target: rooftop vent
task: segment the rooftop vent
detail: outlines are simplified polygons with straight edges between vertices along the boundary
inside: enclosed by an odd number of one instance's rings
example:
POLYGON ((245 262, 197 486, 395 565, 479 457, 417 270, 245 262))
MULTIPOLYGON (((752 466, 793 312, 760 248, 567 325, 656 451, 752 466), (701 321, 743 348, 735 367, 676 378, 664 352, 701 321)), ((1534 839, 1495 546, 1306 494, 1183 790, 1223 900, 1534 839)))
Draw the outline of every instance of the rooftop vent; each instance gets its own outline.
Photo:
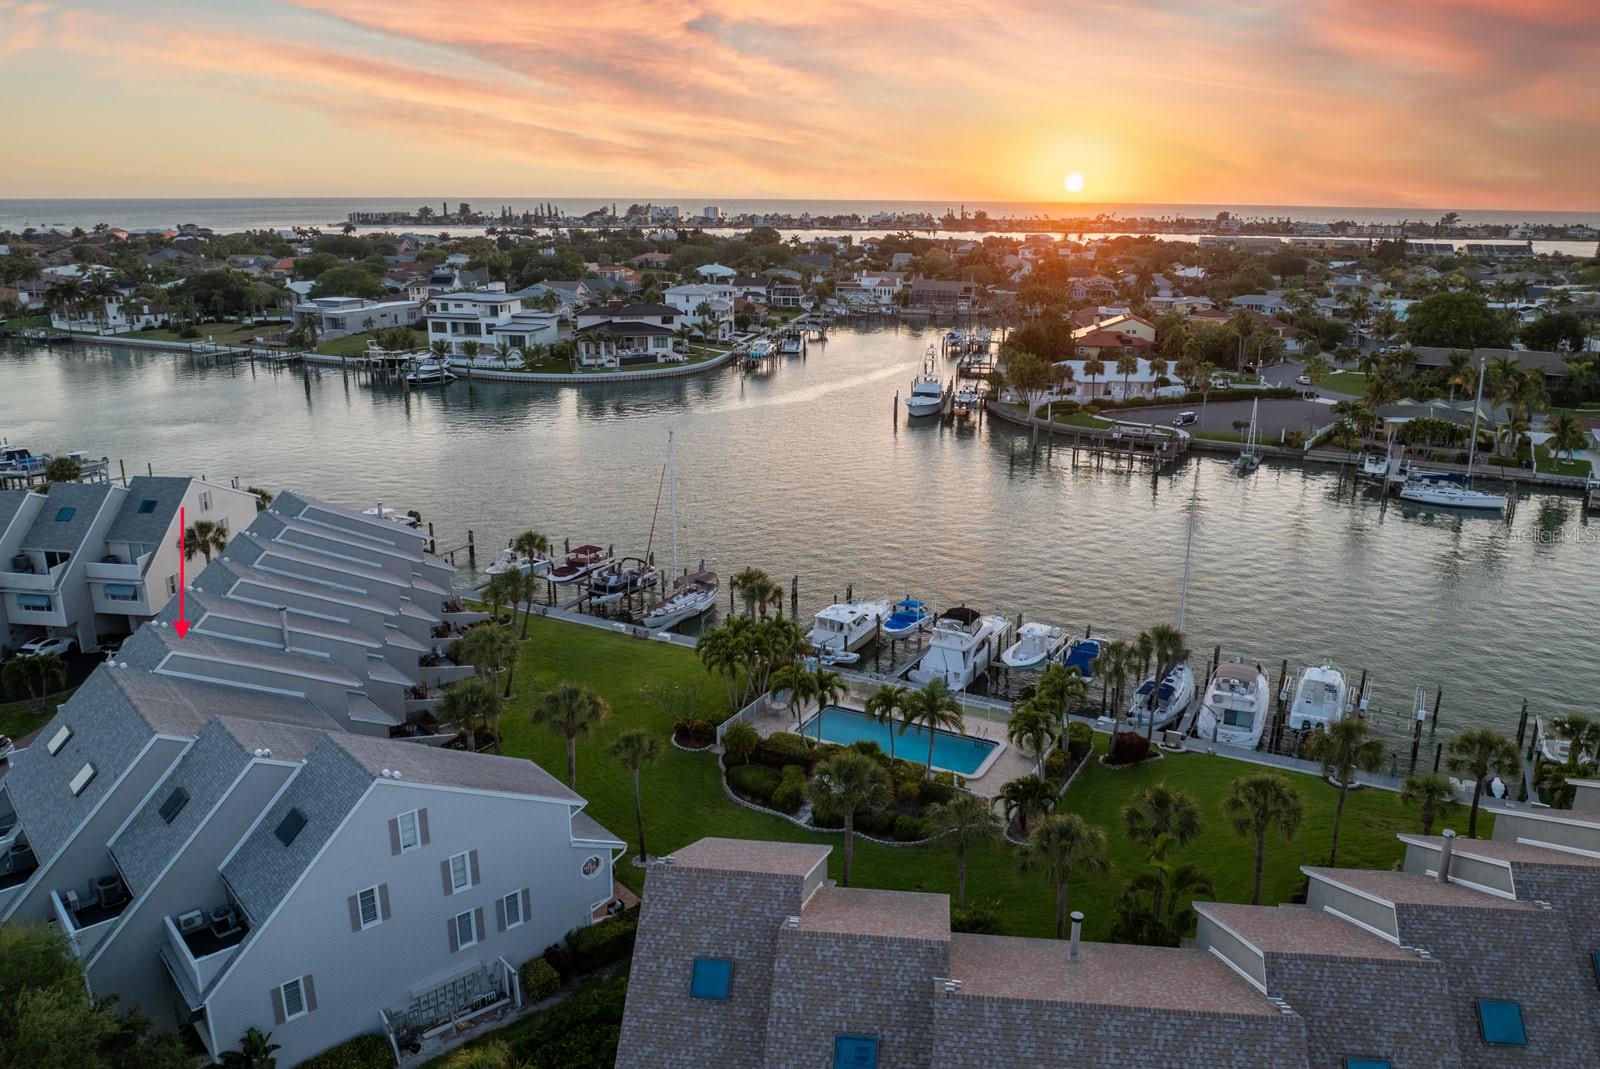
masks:
POLYGON ((1074 910, 1071 914, 1071 927, 1069 960, 1073 962, 1078 961, 1079 957, 1081 930, 1084 914, 1074 910))
POLYGON ((800 917, 796 915, 791 915, 786 918, 786 927, 790 929, 798 929, 800 925, 800 917))
POLYGON ((944 989, 946 993, 956 993, 960 991, 962 987, 962 981, 954 979, 946 979, 944 982, 944 989))
POLYGON ((1453 844, 1456 834, 1452 829, 1444 830, 1438 863, 1437 878, 1440 883, 1448 883, 1450 878, 1450 870, 1453 853, 1453 844))

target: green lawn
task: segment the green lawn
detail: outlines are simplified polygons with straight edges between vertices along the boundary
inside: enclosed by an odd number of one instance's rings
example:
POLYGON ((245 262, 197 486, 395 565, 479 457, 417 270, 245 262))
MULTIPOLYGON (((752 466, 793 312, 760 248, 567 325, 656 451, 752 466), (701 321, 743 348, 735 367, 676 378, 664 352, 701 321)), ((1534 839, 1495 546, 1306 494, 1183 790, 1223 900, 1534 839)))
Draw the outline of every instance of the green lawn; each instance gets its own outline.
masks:
MULTIPOLYGON (((839 844, 839 837, 811 833, 787 821, 738 806, 723 794, 716 757, 681 751, 669 745, 669 717, 645 699, 640 689, 651 682, 680 680, 699 688, 707 714, 726 707, 723 685, 704 671, 690 652, 662 643, 641 641, 574 624, 535 618, 518 666, 515 697, 502 719, 505 752, 531 758, 558 776, 565 773, 562 739, 529 723, 528 711, 542 689, 568 679, 591 686, 609 701, 613 715, 596 733, 579 741, 577 790, 589 800, 588 812, 620 836, 634 840, 633 814, 627 774, 604 750, 621 730, 641 725, 663 736, 662 759, 643 776, 643 795, 651 853, 667 853, 707 835, 839 844)), ((1228 783, 1256 766, 1198 754, 1170 757, 1137 769, 1114 771, 1092 764, 1067 793, 1063 804, 1106 828, 1116 869, 1106 876, 1083 880, 1073 888, 1073 906, 1087 912, 1087 935, 1103 939, 1111 923, 1114 904, 1123 882, 1142 867, 1137 850, 1120 835, 1120 807, 1142 788, 1161 780, 1194 796, 1206 824, 1201 838, 1172 856, 1200 864, 1216 878, 1221 899, 1248 900, 1253 848, 1226 829, 1218 806, 1228 783)), ((1052 900, 1042 877, 1018 872, 1015 848, 996 843, 969 857, 969 897, 999 906, 1010 935, 1049 935, 1052 929, 1052 900)), ((1352 792, 1347 809, 1340 863, 1388 868, 1404 854, 1393 833, 1417 827, 1415 819, 1390 793, 1368 789, 1352 792)), ((856 852, 856 883, 863 886, 954 893, 953 850, 941 843, 911 847, 892 847, 860 842, 856 852)), ((1287 900, 1300 890, 1299 864, 1325 862, 1336 792, 1314 777, 1290 773, 1304 800, 1307 820, 1291 846, 1269 845, 1267 901, 1287 900)), ((643 873, 629 863, 618 868, 620 879, 638 890, 643 873)), ((835 879, 841 874, 837 849, 829 864, 835 879)), ((1464 828, 1464 813, 1450 823, 1464 828)))
POLYGON ((1367 376, 1363 372, 1346 370, 1335 370, 1323 378, 1321 385, 1327 389, 1355 396, 1364 396, 1366 392, 1366 382, 1367 376))
POLYGON ((1192 438, 1228 442, 1242 443, 1244 439, 1243 435, 1233 432, 1211 431, 1192 432, 1192 438))
POLYGON ((43 726, 58 704, 67 700, 73 691, 68 690, 46 697, 43 714, 38 712, 35 703, 28 701, 0 703, 0 733, 15 739, 19 739, 43 726))
POLYGON ((1570 460, 1554 456, 1545 445, 1535 446, 1539 472, 1582 477, 1590 476, 1593 466, 1589 460, 1577 457, 1570 460))
POLYGON ((197 323, 198 336, 190 338, 182 337, 176 329, 150 329, 119 334, 111 337, 145 340, 176 341, 186 344, 201 344, 212 342, 219 344, 231 344, 247 342, 258 336, 269 337, 279 334, 286 328, 281 324, 197 323))

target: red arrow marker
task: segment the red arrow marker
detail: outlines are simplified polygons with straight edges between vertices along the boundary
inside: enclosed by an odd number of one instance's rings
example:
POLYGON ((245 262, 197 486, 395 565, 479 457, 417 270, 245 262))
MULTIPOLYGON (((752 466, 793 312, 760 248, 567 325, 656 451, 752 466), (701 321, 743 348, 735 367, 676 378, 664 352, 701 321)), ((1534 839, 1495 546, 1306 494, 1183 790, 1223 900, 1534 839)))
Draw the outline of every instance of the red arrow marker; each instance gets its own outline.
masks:
POLYGON ((186 554, 185 540, 186 530, 186 509, 180 505, 179 569, 178 590, 178 616, 172 625, 181 639, 186 637, 191 625, 185 616, 186 554))

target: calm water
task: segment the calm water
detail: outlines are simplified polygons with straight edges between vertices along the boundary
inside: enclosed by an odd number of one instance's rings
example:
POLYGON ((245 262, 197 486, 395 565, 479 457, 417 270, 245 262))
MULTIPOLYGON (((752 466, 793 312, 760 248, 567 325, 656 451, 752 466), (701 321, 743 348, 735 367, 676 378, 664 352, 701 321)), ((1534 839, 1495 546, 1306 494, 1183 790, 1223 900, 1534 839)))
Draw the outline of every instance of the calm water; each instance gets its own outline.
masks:
MULTIPOLYGON (((803 614, 854 587, 857 597, 914 595, 1124 636, 1176 616, 1189 500, 1197 473, 1202 504, 1185 624, 1194 649, 1208 654, 1213 643, 1269 666, 1330 658, 1352 674, 1374 673, 1376 705, 1403 712, 1417 686, 1445 688, 1443 728, 1481 721, 1512 729, 1524 695, 1536 714, 1597 708, 1595 632, 1600 590, 1600 525, 1585 521, 1576 497, 1524 492, 1509 520, 1422 513, 1384 501, 1337 469, 1267 465, 1243 479, 1222 459, 1194 458, 1162 476, 1072 466, 1068 449, 1030 457, 1027 438, 1003 427, 909 424, 894 408, 935 332, 904 327, 844 333, 761 376, 725 370, 657 383, 558 388, 463 382, 408 397, 330 369, 288 372, 202 366, 181 355, 82 346, 57 352, 0 345, 0 436, 52 453, 80 448, 126 461, 128 472, 190 473, 305 491, 362 507, 377 502, 418 510, 435 523, 441 547, 460 543, 472 527, 485 554, 524 527, 637 555, 649 536, 669 427, 677 433, 683 564, 705 562, 725 576, 752 564, 785 581, 798 574, 803 614)), ((653 546, 663 564, 669 549, 665 503, 653 546)), ((1407 730, 1389 715, 1386 731, 1407 730)))

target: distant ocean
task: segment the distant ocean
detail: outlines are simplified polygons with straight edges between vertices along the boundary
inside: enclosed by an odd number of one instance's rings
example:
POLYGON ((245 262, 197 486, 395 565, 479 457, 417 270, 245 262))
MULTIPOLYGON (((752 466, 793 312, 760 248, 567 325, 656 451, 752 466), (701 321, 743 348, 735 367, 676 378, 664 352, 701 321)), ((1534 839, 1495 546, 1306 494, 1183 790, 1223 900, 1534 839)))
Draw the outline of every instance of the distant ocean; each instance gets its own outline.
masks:
MULTIPOLYGON (((1211 218, 1224 211, 1245 219, 1317 222, 1397 223, 1404 220, 1434 222, 1453 209, 1229 204, 1094 204, 933 201, 676 198, 475 197, 455 195, 447 200, 452 211, 463 199, 476 210, 494 212, 504 206, 518 213, 551 203, 564 212, 580 214, 614 204, 623 210, 630 202, 675 205, 694 216, 713 204, 728 216, 746 213, 827 216, 881 212, 926 212, 938 217, 948 211, 985 212, 994 218, 1044 215, 1092 217, 1102 212, 1124 218, 1211 218)), ((127 228, 156 228, 192 223, 222 231, 342 224, 352 211, 413 211, 424 203, 437 207, 444 199, 409 197, 370 197, 362 198, 70 199, 0 199, 0 231, 57 226, 90 228, 99 222, 127 228)), ((1600 228, 1600 211, 1528 211, 1509 209, 1457 212, 1463 224, 1587 225, 1600 228)))

